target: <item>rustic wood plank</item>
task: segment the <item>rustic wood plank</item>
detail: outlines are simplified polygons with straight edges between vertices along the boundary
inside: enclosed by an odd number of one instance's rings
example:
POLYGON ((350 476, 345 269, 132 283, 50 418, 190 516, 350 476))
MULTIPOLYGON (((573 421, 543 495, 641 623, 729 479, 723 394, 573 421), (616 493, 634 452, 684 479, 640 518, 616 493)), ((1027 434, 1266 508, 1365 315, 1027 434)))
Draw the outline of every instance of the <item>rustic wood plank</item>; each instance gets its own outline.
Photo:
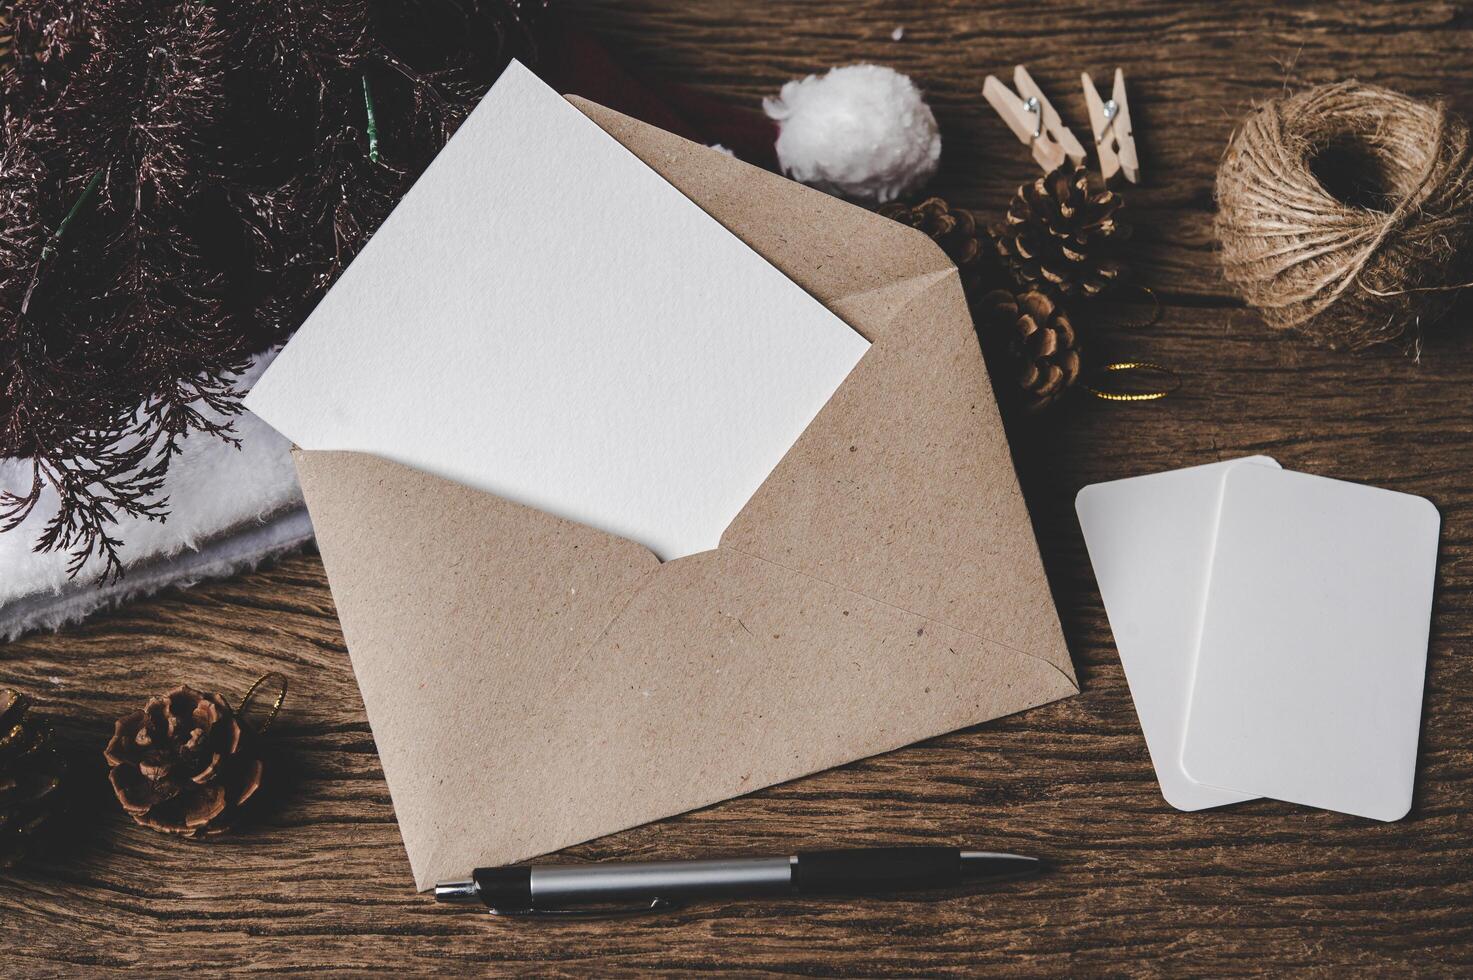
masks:
POLYGON ((1186 379, 1180 395, 1155 406, 1073 405, 1052 417, 1010 423, 1017 463, 1084 689, 1077 698, 571 849, 580 858, 784 851, 833 839, 867 842, 981 841, 1055 859, 1051 875, 990 894, 833 903, 739 902, 694 907, 657 919, 533 928, 440 908, 415 893, 319 560, 303 555, 256 574, 135 605, 78 628, 0 646, 0 681, 32 690, 58 718, 61 737, 89 783, 66 846, 47 865, 7 874, 0 883, 0 974, 31 977, 95 969, 413 972, 474 970, 551 975, 717 972, 910 976, 1035 973, 1229 976, 1273 972, 1467 975, 1473 968, 1473 662, 1473 344, 1467 301, 1427 341, 1419 364, 1387 351, 1355 356, 1307 350, 1266 330, 1224 285, 1212 254, 1211 177, 1230 129, 1249 103, 1290 86, 1354 75, 1473 108, 1473 10, 1465 3, 1154 2, 803 0, 757 4, 698 0, 571 0, 567 3, 641 64, 721 96, 753 102, 791 76, 854 60, 883 60, 913 74, 926 88, 944 127, 945 163, 934 189, 955 202, 997 213, 1032 165, 978 97, 982 76, 1025 60, 1073 125, 1084 128, 1076 72, 1125 66, 1149 185, 1133 195, 1141 275, 1167 302, 1160 325, 1103 332, 1094 342, 1112 355, 1141 354, 1174 365, 1186 379), (1445 516, 1419 776, 1412 815, 1390 826, 1263 801, 1196 815, 1175 813, 1160 799, 1080 539, 1071 500, 1085 483, 1256 452, 1272 453, 1286 466, 1428 495, 1445 516), (205 844, 165 839, 130 824, 110 799, 99 754, 114 716, 179 680, 236 693, 272 668, 290 676, 294 694, 275 730, 273 804, 236 836, 205 844))

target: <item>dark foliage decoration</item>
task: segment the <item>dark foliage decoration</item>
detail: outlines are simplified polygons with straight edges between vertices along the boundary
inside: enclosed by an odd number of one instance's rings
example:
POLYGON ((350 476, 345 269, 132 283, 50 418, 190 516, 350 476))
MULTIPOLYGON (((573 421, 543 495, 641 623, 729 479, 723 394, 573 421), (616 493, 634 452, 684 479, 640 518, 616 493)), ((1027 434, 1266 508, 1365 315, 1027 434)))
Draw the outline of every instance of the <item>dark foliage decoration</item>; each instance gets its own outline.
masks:
POLYGON ((187 435, 233 439, 230 417, 241 410, 229 378, 298 325, 514 55, 535 65, 549 0, 15 0, 1 4, 0 125, 0 456, 32 463, 30 488, 0 496, 0 530, 16 532, 54 489, 61 506, 40 527, 37 550, 68 550, 73 574, 95 558, 106 578, 120 574, 118 517, 165 518, 169 502, 161 494, 167 467, 187 435))

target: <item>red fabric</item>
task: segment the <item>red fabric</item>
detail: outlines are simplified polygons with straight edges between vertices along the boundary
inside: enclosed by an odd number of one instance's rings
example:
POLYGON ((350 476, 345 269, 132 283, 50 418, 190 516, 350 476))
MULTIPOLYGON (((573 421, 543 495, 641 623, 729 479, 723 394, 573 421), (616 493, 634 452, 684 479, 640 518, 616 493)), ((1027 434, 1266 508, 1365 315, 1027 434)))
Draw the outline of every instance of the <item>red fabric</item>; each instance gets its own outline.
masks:
POLYGON ((541 57, 540 76, 563 94, 576 94, 696 142, 723 145, 745 161, 773 170, 777 169, 775 145, 777 125, 758 110, 739 107, 679 85, 632 72, 617 61, 600 41, 586 32, 561 23, 541 57))

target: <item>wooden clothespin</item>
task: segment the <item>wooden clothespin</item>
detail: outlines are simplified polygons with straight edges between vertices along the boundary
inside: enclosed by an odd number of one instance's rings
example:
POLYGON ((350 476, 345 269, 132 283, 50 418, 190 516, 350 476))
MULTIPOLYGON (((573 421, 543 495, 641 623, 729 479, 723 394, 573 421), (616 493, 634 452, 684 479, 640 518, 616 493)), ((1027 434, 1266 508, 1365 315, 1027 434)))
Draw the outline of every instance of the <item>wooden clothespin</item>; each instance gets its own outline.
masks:
POLYGON ((1083 72, 1081 78, 1103 177, 1108 180, 1117 172, 1122 172, 1130 183, 1139 183, 1139 165, 1125 88, 1123 70, 1116 68, 1111 99, 1102 100, 1089 74, 1083 72))
POLYGON ((1017 65, 1014 74, 1015 93, 991 74, 985 79, 983 93, 987 100, 1009 126, 1021 142, 1029 146, 1034 158, 1045 171, 1051 171, 1062 165, 1067 157, 1076 167, 1082 165, 1086 154, 1083 146, 1066 126, 1023 66, 1017 65))

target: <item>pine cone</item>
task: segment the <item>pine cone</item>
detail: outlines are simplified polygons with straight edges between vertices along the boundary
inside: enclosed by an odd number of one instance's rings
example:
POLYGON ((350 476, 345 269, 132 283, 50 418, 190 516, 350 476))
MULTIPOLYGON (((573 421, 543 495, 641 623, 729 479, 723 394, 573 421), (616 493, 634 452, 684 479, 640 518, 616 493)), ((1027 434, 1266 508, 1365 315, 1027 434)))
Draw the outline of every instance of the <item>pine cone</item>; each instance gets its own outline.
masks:
POLYGON ((1062 301, 1039 288, 1027 288, 1019 292, 995 290, 983 298, 982 305, 991 344, 1015 371, 1015 377, 1027 408, 1031 411, 1042 409, 1060 397, 1079 377, 1081 366, 1078 338, 1062 301))
POLYGON ((894 204, 881 208, 879 214, 927 233, 939 245, 960 271, 964 288, 970 297, 988 279, 996 264, 980 233, 974 214, 966 209, 952 208, 942 198, 932 197, 913 206, 894 204))
POLYGON ((30 712, 30 700, 23 695, 10 689, 0 689, 0 867, 7 867, 18 862, 33 850, 41 832, 58 809, 66 766, 64 758, 53 746, 50 728, 38 715, 30 712))
POLYGON ((119 719, 104 755, 111 767, 109 777, 118 799, 136 823, 156 830, 197 838, 223 833, 241 806, 259 790, 264 772, 253 732, 242 725, 220 693, 204 694, 182 685, 167 695, 151 698, 143 708, 119 719))
POLYGON ((1020 187, 1009 205, 1006 224, 989 228, 998 254, 1007 262, 1020 286, 1045 285, 1064 295, 1096 296, 1125 274, 1126 266, 1116 257, 1120 244, 1129 237, 1129 226, 1116 219, 1124 198, 1106 187, 1101 177, 1086 169, 1069 170, 1067 165, 1020 187))

